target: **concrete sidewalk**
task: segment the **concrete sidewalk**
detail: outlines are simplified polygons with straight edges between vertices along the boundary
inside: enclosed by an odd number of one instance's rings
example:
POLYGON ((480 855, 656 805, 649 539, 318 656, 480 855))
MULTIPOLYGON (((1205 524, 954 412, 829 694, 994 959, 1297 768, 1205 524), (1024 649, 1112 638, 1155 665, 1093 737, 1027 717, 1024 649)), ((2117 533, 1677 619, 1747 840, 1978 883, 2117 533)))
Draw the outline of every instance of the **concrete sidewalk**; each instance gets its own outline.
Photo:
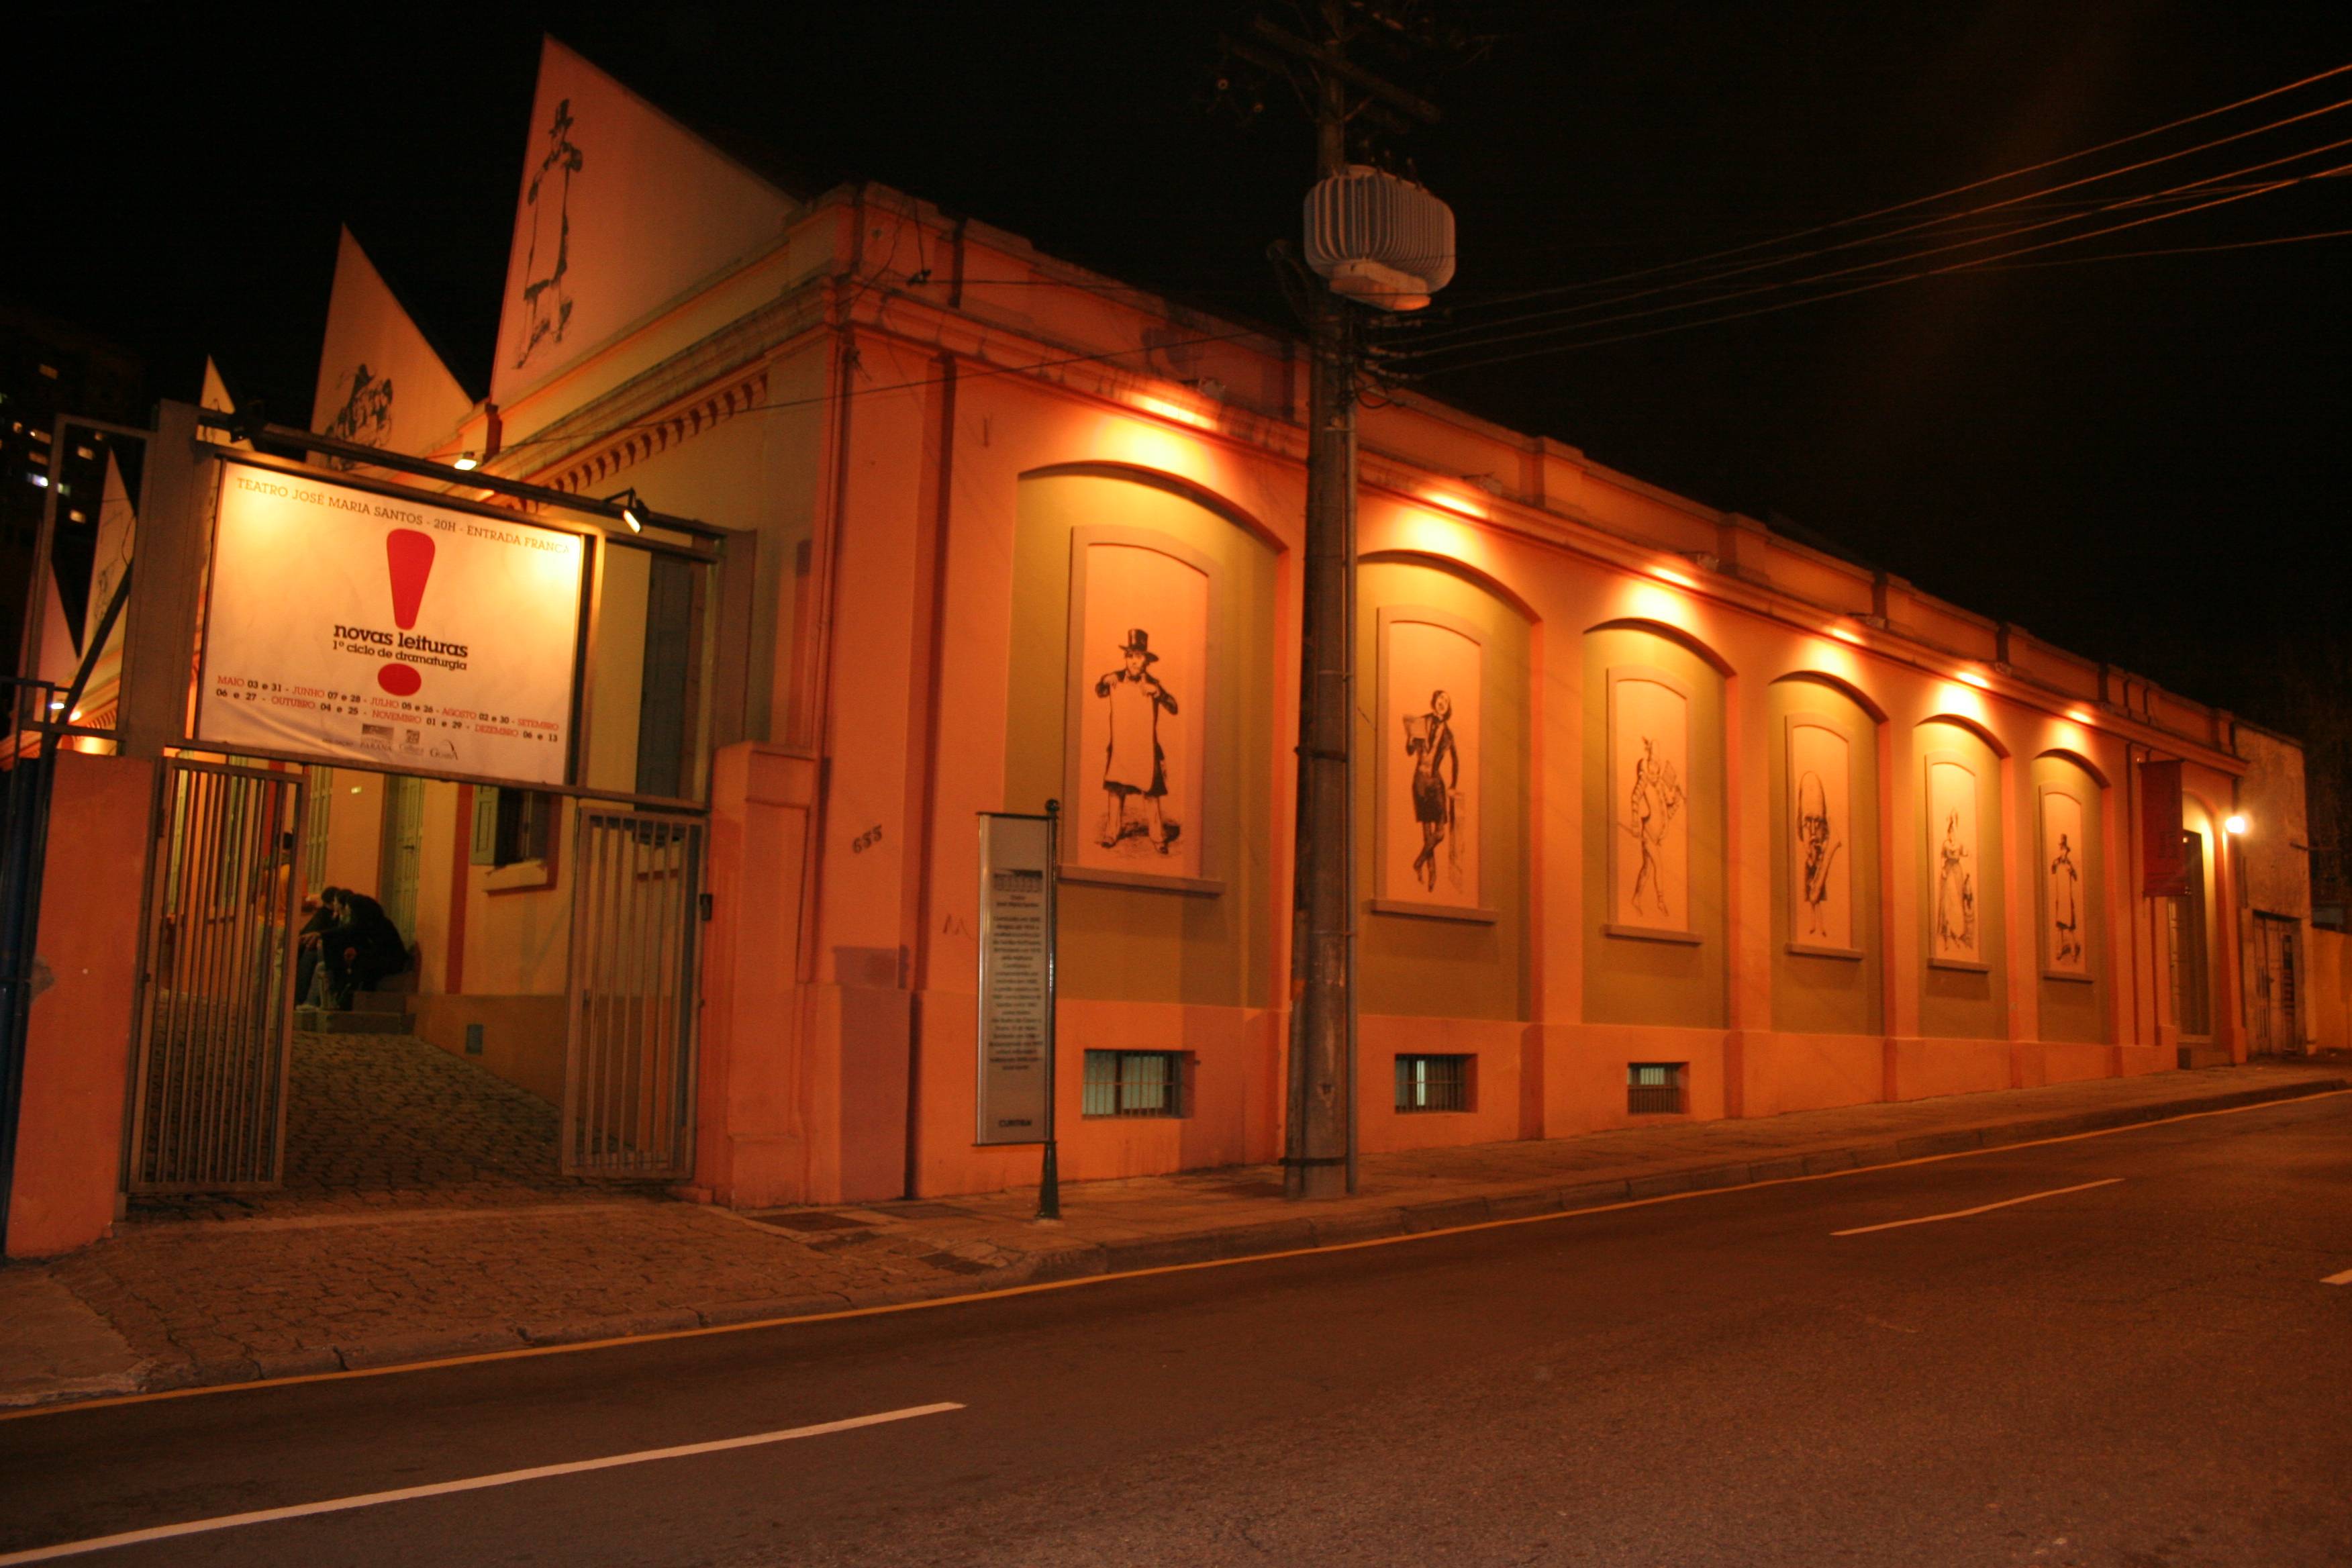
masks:
POLYGON ((2340 1062, 2210 1069, 1741 1121, 1664 1125, 1577 1138, 1366 1156, 1356 1196, 1306 1207, 1284 1202, 1276 1166, 1066 1185, 1061 1225, 1034 1222, 1034 1192, 747 1215, 651 1198, 129 1224, 113 1239, 53 1263, 0 1268, 0 1404, 16 1405, 399 1364, 464 1354, 739 1323, 981 1291, 1055 1279, 1320 1246, 1990 1147, 2352 1087, 2340 1062))

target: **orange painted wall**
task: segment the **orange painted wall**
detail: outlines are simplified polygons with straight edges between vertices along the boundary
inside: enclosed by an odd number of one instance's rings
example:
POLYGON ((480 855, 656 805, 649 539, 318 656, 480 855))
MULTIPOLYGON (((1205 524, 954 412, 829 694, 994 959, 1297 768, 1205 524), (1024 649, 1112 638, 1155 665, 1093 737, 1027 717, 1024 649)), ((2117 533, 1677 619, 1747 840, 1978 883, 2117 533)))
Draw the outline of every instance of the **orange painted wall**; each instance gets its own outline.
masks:
POLYGON ((6 1247, 8 1257, 39 1257, 68 1251, 102 1238, 110 1228, 118 1181, 154 768, 146 761, 67 752, 58 757, 36 952, 52 982, 32 1003, 6 1247))

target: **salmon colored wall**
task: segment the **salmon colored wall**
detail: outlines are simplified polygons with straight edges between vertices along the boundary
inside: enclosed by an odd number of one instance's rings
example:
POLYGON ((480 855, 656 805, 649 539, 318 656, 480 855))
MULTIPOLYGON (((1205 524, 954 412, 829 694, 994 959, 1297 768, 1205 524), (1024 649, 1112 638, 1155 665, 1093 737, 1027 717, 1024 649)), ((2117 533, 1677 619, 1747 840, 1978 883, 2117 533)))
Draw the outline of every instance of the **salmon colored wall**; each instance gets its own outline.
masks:
POLYGON ((333 803, 330 810, 328 845, 322 885, 345 889, 377 897, 382 866, 382 835, 385 775, 345 767, 332 769, 329 784, 333 803))
POLYGON ((562 1104, 565 1074, 567 1016, 564 997, 553 995, 468 995, 421 994, 415 999, 415 1035, 555 1105, 562 1104), (482 1052, 476 1056, 467 1052, 467 1028, 476 1023, 482 1026, 482 1052))
POLYGON ((11 1258, 48 1256, 88 1245, 110 1233, 119 1177, 154 773, 150 761, 63 752, 57 758, 36 955, 51 981, 31 1002, 5 1251, 11 1258))

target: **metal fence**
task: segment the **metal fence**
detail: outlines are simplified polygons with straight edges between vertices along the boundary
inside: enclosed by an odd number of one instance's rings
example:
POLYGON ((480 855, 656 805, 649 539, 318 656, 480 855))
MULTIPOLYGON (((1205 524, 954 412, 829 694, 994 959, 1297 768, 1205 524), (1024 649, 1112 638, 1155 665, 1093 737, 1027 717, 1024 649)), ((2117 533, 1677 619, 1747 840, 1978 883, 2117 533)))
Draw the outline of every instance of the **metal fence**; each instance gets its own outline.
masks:
POLYGON ((292 998, 292 931, 305 788, 301 773, 172 759, 162 766, 150 872, 127 1186, 131 1192, 213 1191, 272 1186, 281 1180, 292 998))
POLYGON ((12 1187, 30 1006, 37 983, 37 921, 47 848, 47 818, 55 762, 54 736, 35 727, 49 723, 58 690, 51 683, 11 678, 0 681, 9 710, 9 755, 0 777, 0 1237, 5 1236, 12 1187))
POLYGON ((691 1173, 698 937, 705 825, 699 820, 582 806, 579 815, 572 943, 571 1007, 561 1163, 565 1173, 643 1179, 682 1177, 691 1173))

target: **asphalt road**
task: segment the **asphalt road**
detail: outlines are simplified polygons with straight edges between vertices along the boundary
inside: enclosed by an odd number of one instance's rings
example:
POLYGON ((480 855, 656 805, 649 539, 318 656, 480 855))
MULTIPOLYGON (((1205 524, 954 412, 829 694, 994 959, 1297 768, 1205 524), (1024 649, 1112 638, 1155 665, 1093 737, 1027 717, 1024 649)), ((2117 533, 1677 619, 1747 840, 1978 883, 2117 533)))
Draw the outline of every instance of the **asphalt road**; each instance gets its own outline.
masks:
POLYGON ((1305 1257, 1147 1276, 970 1304, 415 1373, 203 1395, 0 1421, 0 1564, 9 1552, 142 1529, 952 1404, 889 1422, 114 1546, 66 1562, 145 1564, 1360 1563, 2241 1565, 2352 1563, 2352 1286, 2322 1282, 2352 1268, 2352 1096, 2336 1096, 2035 1147, 1305 1257), (1972 1215, 1860 1230, 2005 1202, 1972 1215))

